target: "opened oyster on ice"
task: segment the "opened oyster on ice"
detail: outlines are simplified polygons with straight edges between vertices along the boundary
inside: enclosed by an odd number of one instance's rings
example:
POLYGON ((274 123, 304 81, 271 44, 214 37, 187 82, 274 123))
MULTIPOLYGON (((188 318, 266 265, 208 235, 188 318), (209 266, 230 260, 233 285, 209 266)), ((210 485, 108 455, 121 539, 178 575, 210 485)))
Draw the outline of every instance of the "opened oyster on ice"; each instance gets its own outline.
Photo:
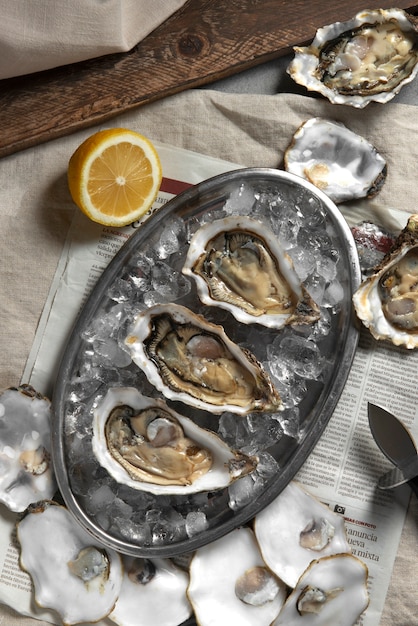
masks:
POLYGON ((186 404, 215 413, 227 411, 240 414, 246 414, 252 411, 277 411, 282 409, 282 402, 269 377, 252 353, 239 347, 226 334, 222 326, 214 324, 184 306, 172 304, 152 306, 138 315, 125 342, 130 350, 133 361, 141 368, 151 383, 169 399, 182 401, 186 404))
POLYGON ((195 280, 199 298, 204 304, 222 307, 228 310, 242 323, 256 323, 274 328, 280 328, 287 324, 314 323, 319 317, 319 309, 299 280, 290 258, 282 249, 277 239, 264 224, 251 218, 239 216, 232 216, 205 224, 192 237, 182 273, 190 276, 195 280))
POLYGON ((394 345, 403 346, 410 349, 418 347, 418 213, 409 217, 407 224, 396 240, 391 250, 375 269, 373 274, 364 280, 353 296, 354 307, 359 318, 376 339, 391 341, 394 345))
POLYGON ((418 70, 418 33, 416 19, 402 10, 396 8, 361 11, 350 20, 329 25, 319 29, 309 47, 295 47, 295 56, 288 68, 288 72, 294 81, 304 86, 309 90, 319 92, 335 104, 344 104, 362 108, 372 101, 383 103, 387 102, 395 96, 403 86, 414 79, 418 70))
POLYGON ((0 502, 4 503, 11 511, 18 512, 24 511, 28 505, 39 500, 52 497, 56 489, 56 483, 51 461, 50 438, 50 401, 35 390, 32 386, 22 385, 18 387, 5 389, 0 394, 0 502))
POLYGON ((158 495, 195 493, 201 491, 210 491, 226 487, 236 479, 254 470, 257 464, 256 459, 240 452, 231 450, 227 444, 214 433, 198 426, 193 421, 169 408, 162 400, 145 397, 133 388, 118 387, 110 389, 94 412, 92 445, 94 453, 99 462, 117 482, 139 490, 147 491, 158 495))
POLYGON ((364 138, 350 130, 343 124, 320 118, 311 118, 302 124, 295 133, 290 144, 284 154, 284 164, 286 171, 301 176, 326 193, 334 202, 338 203, 364 197, 372 198, 379 192, 386 179, 387 166, 386 162, 373 145, 364 138))

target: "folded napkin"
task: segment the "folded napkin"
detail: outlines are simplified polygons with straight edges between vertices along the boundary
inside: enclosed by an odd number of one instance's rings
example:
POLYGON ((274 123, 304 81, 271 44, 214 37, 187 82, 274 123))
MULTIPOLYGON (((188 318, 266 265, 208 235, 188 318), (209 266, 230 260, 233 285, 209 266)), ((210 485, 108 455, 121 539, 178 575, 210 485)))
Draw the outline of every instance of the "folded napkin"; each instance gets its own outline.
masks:
POLYGON ((186 0, 15 0, 0 0, 0 79, 27 74, 116 52, 128 51, 184 4, 186 0))

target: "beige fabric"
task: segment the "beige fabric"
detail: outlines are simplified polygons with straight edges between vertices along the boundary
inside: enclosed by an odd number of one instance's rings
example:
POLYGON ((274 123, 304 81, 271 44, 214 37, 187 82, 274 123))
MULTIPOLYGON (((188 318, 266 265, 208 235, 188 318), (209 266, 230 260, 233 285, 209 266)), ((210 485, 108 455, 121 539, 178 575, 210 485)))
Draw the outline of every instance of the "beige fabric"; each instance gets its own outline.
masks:
POLYGON ((186 0, 102 0, 12 0, 0 0, 0 79, 27 74, 116 52, 128 51, 184 4, 186 0))
MULTIPOLYGON (((265 96, 257 95, 238 95, 196 90, 183 93, 125 114, 108 122, 105 126, 126 126, 139 131, 154 139, 248 166, 279 166, 290 137, 302 121, 313 116, 323 116, 339 120, 374 143, 388 160, 388 180, 381 193, 373 202, 358 203, 342 210, 352 223, 366 214, 370 219, 385 217, 385 207, 394 207, 411 213, 417 210, 416 189, 418 154, 418 117, 416 108, 406 105, 371 105, 363 112, 334 106, 322 100, 292 95, 265 96)), ((66 184, 66 170, 69 157, 78 144, 96 129, 88 129, 0 160, 0 238, 1 260, 0 284, 1 312, 0 352, 3 356, 0 371, 0 388, 15 384, 19 381, 74 210, 66 184)), ((416 626, 418 622, 418 603, 416 589, 416 568, 418 539, 418 506, 414 497, 403 534, 381 626, 416 626)), ((0 613, 0 626, 32 626, 32 621, 13 615, 6 607, 0 613)))

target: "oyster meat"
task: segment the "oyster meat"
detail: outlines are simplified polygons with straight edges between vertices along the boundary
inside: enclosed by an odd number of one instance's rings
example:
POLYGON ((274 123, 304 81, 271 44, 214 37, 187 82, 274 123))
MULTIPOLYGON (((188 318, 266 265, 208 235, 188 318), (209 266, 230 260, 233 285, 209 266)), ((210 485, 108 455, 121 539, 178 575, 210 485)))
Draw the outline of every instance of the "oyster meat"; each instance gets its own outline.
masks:
POLYGON ((275 235, 259 221, 246 217, 232 216, 203 225, 192 237, 183 270, 183 274, 191 276, 195 280, 199 298, 204 304, 217 306, 227 309, 242 323, 256 323, 274 328, 280 328, 287 324, 313 323, 319 316, 319 309, 301 283, 294 269, 291 259, 282 249, 275 235))
POLYGON ((190 581, 188 593, 198 623, 202 626, 210 626, 214 624, 240 624, 240 626, 270 626, 271 622, 278 614, 286 598, 286 585, 267 568, 263 560, 251 529, 245 526, 234 530, 227 535, 196 551, 190 563, 190 581))
POLYGON ((251 353, 241 348, 229 339, 222 326, 211 323, 185 307, 173 304, 154 306, 139 314, 125 342, 130 350, 133 361, 141 368, 151 383, 169 399, 179 400, 189 405, 215 413, 227 411, 240 414, 246 414, 252 411, 277 411, 283 408, 280 397, 267 374, 251 353))
POLYGON ((6 389, 0 393, 0 502, 4 503, 13 512, 23 512, 29 504, 39 500, 51 498, 56 491, 56 483, 50 457, 50 401, 37 392, 31 385, 22 385, 18 387, 6 389))
POLYGON ((418 34, 416 18, 397 8, 387 9, 365 10, 358 13, 350 20, 329 25, 319 29, 309 47, 295 47, 295 56, 288 68, 288 72, 295 82, 304 86, 309 90, 316 91, 328 98, 333 103, 350 105, 361 109, 372 101, 384 103, 393 98, 403 86, 414 79, 418 70, 418 34))
POLYGON ((45 501, 36 505, 31 505, 24 516, 17 524, 17 536, 21 548, 20 563, 23 569, 29 573, 34 585, 35 601, 39 606, 57 611, 66 626, 82 622, 96 622, 104 618, 111 612, 119 595, 123 575, 120 554, 105 548, 80 527, 66 507, 51 501, 45 501))
POLYGON ((301 125, 294 135, 291 142, 284 154, 284 166, 288 172, 301 176, 323 191, 336 203, 364 197, 373 197, 379 192, 385 181, 387 169, 386 161, 367 140, 347 128, 343 124, 320 118, 311 118, 301 125))
POLYGON ((401 346, 411 349, 418 347, 418 213, 409 217, 407 224, 394 243, 392 248, 375 269, 373 274, 366 278, 353 295, 353 301, 356 312, 359 318, 376 339, 391 341, 394 345, 401 346))
POLYGON ((346 535, 343 517, 335 513, 309 494, 297 483, 293 481, 262 511, 254 519, 254 531, 265 562, 275 574, 293 588, 301 575, 313 559, 337 553, 350 553, 350 547, 346 535))
POLYGON ((103 400, 94 411, 92 444, 94 453, 99 462, 118 483, 125 484, 132 488, 158 494, 187 494, 224 488, 238 478, 254 470, 257 464, 256 459, 238 451, 231 450, 223 440, 211 431, 201 428, 191 420, 169 408, 162 400, 144 397, 135 388, 110 388, 103 400))

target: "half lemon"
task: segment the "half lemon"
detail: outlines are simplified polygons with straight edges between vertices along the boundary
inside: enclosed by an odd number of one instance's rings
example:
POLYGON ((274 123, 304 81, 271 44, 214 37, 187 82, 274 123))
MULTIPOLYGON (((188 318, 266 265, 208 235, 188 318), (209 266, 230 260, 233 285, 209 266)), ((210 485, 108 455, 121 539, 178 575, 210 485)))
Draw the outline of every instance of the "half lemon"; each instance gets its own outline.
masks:
POLYGON ((125 226, 141 218, 151 207, 159 191, 162 179, 162 170, 158 153, 149 139, 134 131, 122 128, 114 128, 100 131, 87 138, 77 149, 70 159, 68 169, 68 183, 70 192, 74 202, 90 219, 101 224, 111 226, 125 226))

